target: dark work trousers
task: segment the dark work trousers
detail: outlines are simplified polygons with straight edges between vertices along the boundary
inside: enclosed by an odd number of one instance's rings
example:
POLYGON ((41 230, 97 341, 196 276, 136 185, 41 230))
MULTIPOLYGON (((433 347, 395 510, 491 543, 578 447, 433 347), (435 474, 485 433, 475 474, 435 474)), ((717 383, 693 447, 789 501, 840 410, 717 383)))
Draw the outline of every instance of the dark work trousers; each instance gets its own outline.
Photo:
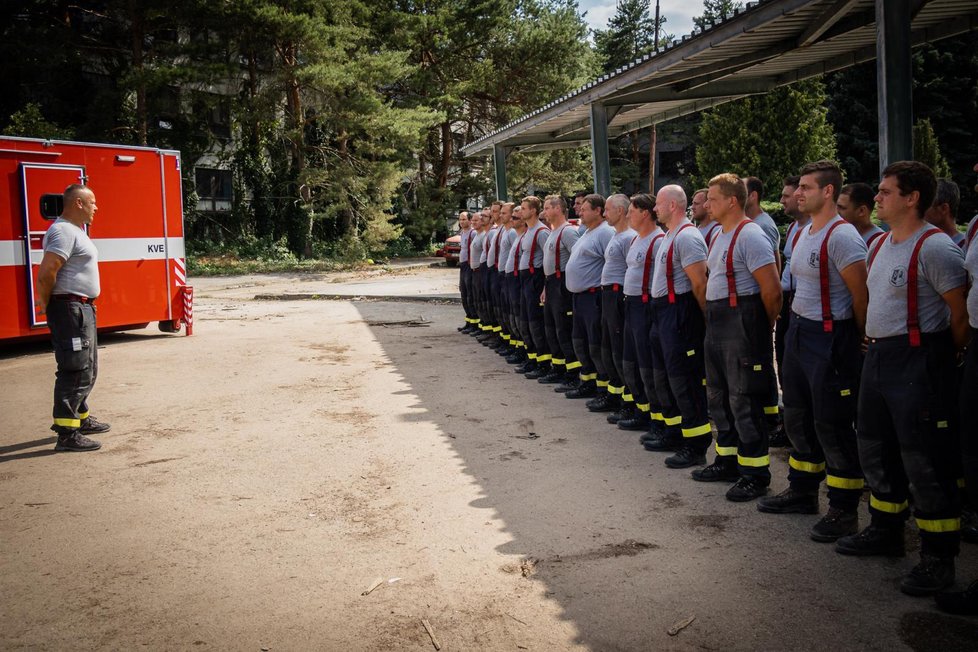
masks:
MULTIPOLYGON (((709 419, 705 380, 704 344, 705 324, 702 311, 694 295, 690 292, 675 296, 675 303, 670 304, 667 296, 652 299, 654 324, 658 334, 660 359, 653 360, 655 365, 661 365, 681 420, 681 432, 684 443, 703 453, 707 450, 712 440, 712 431, 709 419)), ((659 388, 659 376, 655 380, 659 388)))
POLYGON ((678 437, 682 421, 675 397, 669 384, 665 361, 665 356, 655 316, 654 301, 650 297, 648 307, 649 333, 648 338, 652 362, 652 368, 654 395, 647 386, 646 390, 650 395, 650 402, 653 406, 653 418, 661 421, 673 433, 678 437))
POLYGON ((950 558, 958 553, 960 525, 960 507, 955 470, 959 453, 957 434, 951 426, 956 409, 957 381, 954 347, 950 330, 932 334, 923 334, 920 347, 910 347, 906 335, 870 341, 862 370, 857 419, 859 458, 871 492, 870 513, 874 524, 883 527, 902 527, 909 513, 908 496, 913 495, 915 517, 920 531, 921 553, 950 558))
POLYGON ((489 310, 491 322, 494 332, 500 333, 502 329, 500 292, 499 283, 499 275, 496 267, 487 267, 487 280, 489 300, 490 305, 489 310))
POLYGON ((552 362, 558 371, 573 371, 580 367, 573 347, 572 334, 573 315, 572 298, 571 294, 566 288, 564 276, 557 277, 556 273, 546 278, 545 330, 550 351, 553 357, 552 362))
POLYGON ((491 279, 494 274, 485 262, 480 267, 480 276, 482 284, 481 293, 482 291, 484 317, 482 322, 486 332, 491 332, 494 326, 493 313, 493 309, 491 293, 491 279))
POLYGON ((829 506, 848 511, 856 511, 864 485, 859 459, 855 427, 855 417, 861 358, 859 333, 854 320, 833 321, 833 332, 825 332, 823 323, 792 314, 786 338, 782 375, 783 381, 785 428, 793 449, 789 458, 788 478, 792 487, 802 492, 816 492, 822 479, 827 479, 829 506))
POLYGON ((467 261, 460 263, 460 281, 459 286, 462 304, 465 316, 465 320, 467 324, 472 324, 477 323, 477 315, 473 304, 471 291, 472 279, 472 271, 467 261))
POLYGON ((472 304, 476 314, 476 322, 480 329, 484 329, 485 322, 483 321, 484 311, 482 300, 481 292, 482 284, 480 267, 471 267, 471 291, 470 293, 472 304))
POLYGON ((549 363, 551 357, 545 331, 544 320, 544 310, 540 299, 545 283, 545 277, 541 267, 533 269, 532 274, 529 269, 525 270, 520 270, 522 311, 525 316, 527 330, 524 340, 527 345, 527 351, 530 359, 540 363, 549 363))
POLYGON ((627 403, 632 403, 634 399, 631 394, 626 388, 623 366, 624 324, 624 296, 621 286, 617 284, 610 284, 601 287, 601 356, 608 379, 608 389, 609 393, 619 396, 627 403))
POLYGON ((520 278, 509 272, 506 276, 506 289, 508 293, 508 300, 507 305, 509 312, 510 326, 512 330, 513 344, 522 351, 524 345, 524 333, 523 328, 520 323, 520 307, 521 303, 520 278))
POLYGON ((768 435, 764 420, 764 405, 767 401, 770 387, 768 377, 773 361, 772 332, 762 301, 758 295, 738 296, 738 306, 731 307, 727 298, 708 302, 706 314, 705 361, 709 410, 717 429, 716 451, 719 457, 736 457, 740 473, 744 476, 753 476, 764 482, 770 482, 768 446, 768 435))
POLYGON ((623 351, 622 355, 624 376, 626 383, 634 398, 635 406, 639 411, 646 413, 654 420, 661 420, 661 413, 655 387, 651 346, 649 338, 651 316, 650 303, 642 301, 642 296, 626 296, 624 302, 623 351))
POLYGON ((497 270, 496 273, 497 278, 496 283, 498 300, 498 324, 501 328, 500 334, 503 340, 512 345, 512 339, 513 331, 510 325, 510 315, 508 306, 509 298, 507 286, 507 277, 505 273, 497 270))
POLYGON ((783 390, 783 364, 785 345, 787 334, 791 316, 791 303, 794 293, 793 291, 783 291, 783 302, 779 319, 775 327, 775 356, 777 364, 777 372, 778 380, 783 390))
POLYGON ((609 384, 602 357, 602 341, 601 314, 602 292, 598 286, 583 292, 573 294, 573 321, 572 340, 577 359, 580 365, 580 377, 582 381, 594 380, 599 389, 608 390, 609 384))
POLYGON ((959 402, 960 415, 961 460, 967 501, 972 509, 978 509, 978 329, 971 328, 971 341, 968 348, 964 365, 959 402))
POLYGON ((96 381, 98 369, 96 311, 95 304, 56 299, 52 297, 48 304, 46 311, 57 367, 54 391, 53 424, 51 429, 60 435, 79 430, 82 420, 89 416, 88 398, 96 381))

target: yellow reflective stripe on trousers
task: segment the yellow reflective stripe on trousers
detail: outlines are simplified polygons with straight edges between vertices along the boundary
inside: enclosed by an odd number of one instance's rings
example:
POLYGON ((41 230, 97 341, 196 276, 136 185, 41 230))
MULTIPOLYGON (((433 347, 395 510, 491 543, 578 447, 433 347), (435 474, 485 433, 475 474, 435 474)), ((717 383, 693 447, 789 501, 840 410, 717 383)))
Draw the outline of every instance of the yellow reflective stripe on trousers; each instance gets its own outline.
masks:
POLYGON ((632 394, 623 393, 623 401, 628 402, 634 402, 634 398, 632 394))
POLYGON ((609 385, 608 381, 598 380, 596 382, 596 386, 599 388, 607 388, 609 385))
POLYGON ((572 362, 567 364, 567 369, 568 371, 572 371, 581 367, 582 363, 579 361, 574 361, 572 362))
POLYGON ((72 418, 54 418, 53 421, 53 425, 58 426, 70 428, 79 428, 81 424, 81 420, 72 418))
POLYGON ((770 460, 768 455, 752 458, 738 455, 737 460, 739 465, 751 467, 762 467, 769 466, 770 460))
POLYGON ((650 410, 650 405, 646 403, 647 404, 640 404, 636 403, 636 406, 640 411, 645 412, 649 412, 650 410))
POLYGON ((696 437, 710 434, 712 431, 710 424, 708 423, 701 426, 690 428, 682 428, 681 432, 683 437, 686 438, 696 437))
POLYGON ((538 358, 537 354, 531 352, 527 354, 528 359, 533 360, 531 361, 536 361, 538 358))
POLYGON ((866 482, 861 478, 846 478, 830 475, 826 475, 826 481, 827 485, 834 488, 850 490, 860 490, 864 488, 866 482))
POLYGON ((778 406, 767 406, 763 408, 763 410, 765 415, 776 415, 780 412, 778 406))
POLYGON ((663 420, 667 426, 675 426, 680 425, 682 421, 682 417, 681 416, 669 417, 664 417, 663 415, 663 420))
POLYGON ((901 503, 895 503, 879 499, 874 495, 870 495, 870 507, 883 512, 894 514, 898 514, 904 511, 908 508, 908 502, 904 501, 901 503))
POLYGON ((83 412, 79 413, 79 418, 80 420, 84 420, 88 418, 90 414, 90 412, 86 411, 87 412, 83 412))
POLYGON ((598 374, 594 373, 590 373, 592 374, 579 374, 580 379, 583 381, 587 381, 596 380, 598 374))
POLYGON ((565 359, 552 358, 552 364, 559 366, 563 366, 567 363, 565 359))
POLYGON ((547 354, 539 355, 538 353, 537 358, 536 358, 538 362, 546 362, 551 360, 552 358, 551 354, 547 354))
POLYGON ((931 533, 941 533, 956 532, 960 530, 960 518, 944 519, 925 519, 917 518, 915 519, 920 530, 931 533))
POLYGON ((718 442, 715 446, 716 453, 720 456, 733 456, 737 455, 738 450, 736 446, 728 447, 720 446, 718 442))
POLYGON ((825 463, 815 463, 798 460, 792 456, 789 456, 789 466, 794 469, 803 472, 815 474, 824 472, 826 467, 825 463))
POLYGON ((664 421, 664 416, 660 413, 654 413, 650 412, 650 416, 652 420, 657 421, 664 421))
POLYGON ((614 395, 622 395, 624 392, 624 387, 618 387, 614 386, 609 383, 608 386, 608 393, 614 395))

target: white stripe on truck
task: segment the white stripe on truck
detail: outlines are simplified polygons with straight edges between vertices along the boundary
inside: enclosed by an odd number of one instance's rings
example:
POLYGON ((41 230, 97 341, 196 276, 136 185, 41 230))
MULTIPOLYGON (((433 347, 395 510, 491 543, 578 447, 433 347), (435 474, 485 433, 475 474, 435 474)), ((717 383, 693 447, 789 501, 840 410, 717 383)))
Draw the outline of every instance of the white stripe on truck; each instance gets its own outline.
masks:
MULTIPOLYGON (((108 262, 150 260, 162 260, 168 258, 185 258, 185 247, 183 238, 173 237, 169 238, 158 237, 154 238, 98 238, 93 240, 99 253, 99 262, 108 262)), ((24 266, 24 247, 23 240, 0 240, 0 266, 24 266)), ((43 255, 42 250, 31 250, 32 263, 39 263, 43 255)))

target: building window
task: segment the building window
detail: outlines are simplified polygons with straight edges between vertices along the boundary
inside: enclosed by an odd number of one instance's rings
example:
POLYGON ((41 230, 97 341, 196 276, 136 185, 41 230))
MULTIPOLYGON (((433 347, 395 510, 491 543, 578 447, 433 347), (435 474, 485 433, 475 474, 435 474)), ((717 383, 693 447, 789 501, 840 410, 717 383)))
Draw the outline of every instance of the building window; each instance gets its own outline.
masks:
POLYGON ((205 168, 195 168, 196 189, 198 196, 198 210, 207 211, 225 211, 230 210, 233 197, 232 180, 232 173, 228 170, 205 168))

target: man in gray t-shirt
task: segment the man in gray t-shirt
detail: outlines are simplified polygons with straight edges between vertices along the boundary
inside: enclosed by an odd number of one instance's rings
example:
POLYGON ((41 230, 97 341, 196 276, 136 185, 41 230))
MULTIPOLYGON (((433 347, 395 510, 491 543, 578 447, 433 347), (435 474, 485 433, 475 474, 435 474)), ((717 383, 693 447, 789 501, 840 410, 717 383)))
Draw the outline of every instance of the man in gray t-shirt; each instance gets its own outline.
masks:
POLYGON ((54 450, 79 452, 97 450, 101 444, 85 435, 105 433, 111 428, 90 415, 88 399, 97 377, 97 332, 94 302, 100 294, 97 248, 84 230, 93 220, 97 209, 95 193, 87 187, 74 184, 65 189, 63 215, 48 229, 43 241, 44 255, 38 270, 35 288, 35 307, 39 313, 46 314, 58 368, 54 391, 53 424, 51 428, 59 436, 54 450))
POLYGON ((828 484, 829 513, 809 531, 815 541, 830 542, 858 531, 858 508, 863 486, 854 426, 860 351, 867 301, 865 255, 866 247, 857 229, 838 214, 837 202, 842 184, 842 170, 832 161, 821 161, 803 166, 795 194, 799 210, 812 217, 809 223, 800 228, 789 262, 794 294, 784 350, 782 377, 786 431, 791 443, 788 474, 789 488, 777 495, 759 499, 758 510, 770 513, 819 513, 819 486, 824 478, 828 484))
POLYGON ((955 427, 956 353, 966 346, 968 333, 963 256, 947 235, 928 225, 922 217, 936 194, 936 177, 926 165, 911 160, 890 164, 883 172, 876 200, 879 218, 892 228, 888 235, 880 238, 869 248, 868 305, 866 327, 868 346, 862 370, 857 415, 859 458, 870 492, 871 525, 860 533, 838 539, 837 552, 858 556, 904 554, 904 527, 911 495, 920 536, 921 561, 903 580, 900 590, 911 595, 932 595, 954 583, 954 557, 958 554, 960 511, 956 481, 959 450, 955 427))

